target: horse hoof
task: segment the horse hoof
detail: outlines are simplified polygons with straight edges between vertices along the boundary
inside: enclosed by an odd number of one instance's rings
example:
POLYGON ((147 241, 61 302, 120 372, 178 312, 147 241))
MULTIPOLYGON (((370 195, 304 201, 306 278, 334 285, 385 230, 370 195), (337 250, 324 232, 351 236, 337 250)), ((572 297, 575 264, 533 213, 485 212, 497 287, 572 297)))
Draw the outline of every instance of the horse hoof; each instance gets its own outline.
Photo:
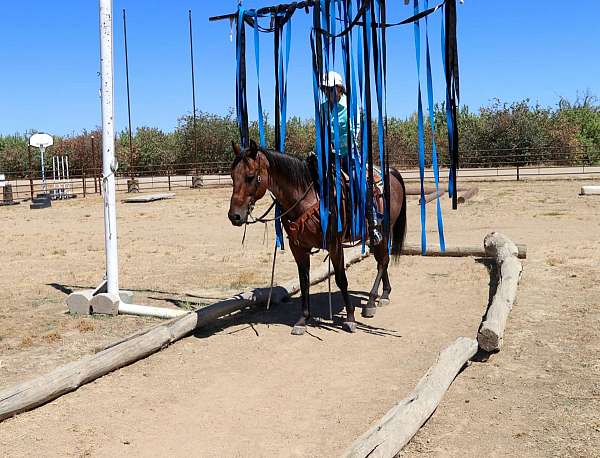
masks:
POLYGON ((305 334, 306 330, 306 326, 295 325, 292 330, 291 333, 293 335, 301 335, 305 334))
POLYGON ((390 304, 390 299, 386 298, 381 298, 379 301, 378 305, 381 306, 386 306, 390 304))
POLYGON ((365 318, 371 318, 375 316, 376 311, 376 307, 363 307, 361 315, 365 318))
POLYGON ((342 329, 350 333, 354 333, 356 330, 356 326, 357 326, 356 322, 345 321, 344 323, 343 321, 342 329))

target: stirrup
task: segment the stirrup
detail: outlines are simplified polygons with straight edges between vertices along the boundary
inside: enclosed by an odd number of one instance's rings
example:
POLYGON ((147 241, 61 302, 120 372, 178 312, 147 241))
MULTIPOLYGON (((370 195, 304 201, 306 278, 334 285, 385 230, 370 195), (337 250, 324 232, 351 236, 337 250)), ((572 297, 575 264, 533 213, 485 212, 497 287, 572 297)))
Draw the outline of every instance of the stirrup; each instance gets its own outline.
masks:
POLYGON ((378 228, 374 228, 373 231, 373 239, 371 240, 371 244, 372 246, 376 246, 380 244, 383 240, 383 237, 381 233, 378 228))

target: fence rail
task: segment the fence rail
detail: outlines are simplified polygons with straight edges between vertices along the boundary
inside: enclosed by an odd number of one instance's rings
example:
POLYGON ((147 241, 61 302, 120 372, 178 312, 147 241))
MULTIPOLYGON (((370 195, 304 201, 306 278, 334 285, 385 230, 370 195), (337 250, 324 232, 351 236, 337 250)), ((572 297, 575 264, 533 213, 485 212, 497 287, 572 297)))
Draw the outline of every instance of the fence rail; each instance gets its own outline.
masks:
MULTIPOLYGON (((507 150, 489 150, 467 151, 462 153, 459 174, 460 179, 494 179, 519 180, 523 178, 563 176, 600 175, 600 152, 590 149, 564 150, 519 148, 507 150)), ((117 172, 116 187, 118 192, 128 192, 128 180, 135 178, 138 183, 140 192, 183 189, 192 187, 193 182, 200 177, 201 187, 231 186, 230 171, 230 161, 181 164, 172 166, 162 165, 153 165, 130 167, 126 170, 117 172)), ((22 201, 44 191, 40 171, 21 170, 21 171, 4 172, 7 184, 11 184, 14 198, 22 201)), ((102 193, 101 169, 97 168, 71 169, 68 186, 71 192, 81 196, 102 193)), ((406 180, 419 179, 418 164, 415 160, 394 161, 393 165, 401 171, 406 180)), ((440 175, 443 179, 447 177, 447 167, 441 164, 440 175)), ((54 184, 51 176, 47 181, 47 189, 50 193, 54 184)), ((425 175, 426 179, 433 179, 433 173, 429 168, 425 175)))

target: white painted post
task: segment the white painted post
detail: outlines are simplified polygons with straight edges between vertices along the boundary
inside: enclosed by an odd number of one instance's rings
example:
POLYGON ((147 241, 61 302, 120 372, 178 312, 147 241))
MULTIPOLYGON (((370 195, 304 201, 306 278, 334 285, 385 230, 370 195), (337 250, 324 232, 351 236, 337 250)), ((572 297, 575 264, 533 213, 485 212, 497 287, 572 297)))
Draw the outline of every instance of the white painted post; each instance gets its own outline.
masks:
POLYGON ((64 156, 59 156, 59 188, 60 199, 64 199, 64 186, 65 188, 64 181, 64 156))
POLYGON ((112 0, 99 0, 101 79, 102 120, 103 176, 102 184, 103 188, 104 206, 105 248, 106 260, 107 292, 118 296, 119 290, 118 279, 117 233, 116 216, 115 176, 116 166, 114 140, 113 77, 113 43, 112 39, 113 23, 113 15, 112 0))
POLYGON ((67 197, 70 197, 73 193, 73 187, 72 183, 70 179, 69 166, 69 160, 68 155, 65 156, 66 172, 66 179, 67 197))
POLYGON ((52 156, 52 170, 53 180, 52 185, 52 189, 51 193, 55 198, 57 194, 57 187, 56 168, 56 161, 57 157, 56 156, 52 156))

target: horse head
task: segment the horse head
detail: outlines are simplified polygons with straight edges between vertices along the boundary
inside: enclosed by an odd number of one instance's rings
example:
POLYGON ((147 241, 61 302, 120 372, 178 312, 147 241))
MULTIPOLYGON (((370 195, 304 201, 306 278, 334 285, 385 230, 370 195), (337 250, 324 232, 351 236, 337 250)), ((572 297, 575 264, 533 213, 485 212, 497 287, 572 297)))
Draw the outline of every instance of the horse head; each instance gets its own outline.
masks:
POLYGON ((236 226, 241 226, 247 222, 248 216, 251 212, 254 204, 264 196, 267 190, 268 174, 266 160, 255 142, 251 139, 249 147, 242 149, 232 141, 232 146, 235 156, 231 169, 231 175, 233 183, 233 189, 228 216, 232 224, 236 226))

